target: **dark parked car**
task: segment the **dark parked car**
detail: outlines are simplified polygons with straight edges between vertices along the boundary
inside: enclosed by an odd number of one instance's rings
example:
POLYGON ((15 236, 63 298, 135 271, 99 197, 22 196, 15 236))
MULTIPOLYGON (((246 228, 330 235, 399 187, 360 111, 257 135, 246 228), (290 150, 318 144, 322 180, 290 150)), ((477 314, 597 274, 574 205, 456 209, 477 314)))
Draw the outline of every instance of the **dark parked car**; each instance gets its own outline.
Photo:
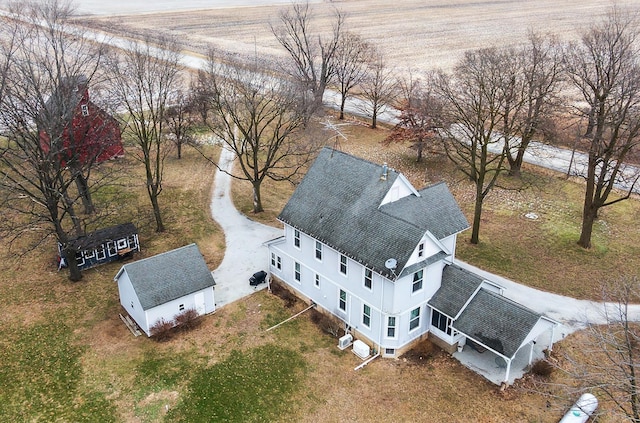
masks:
POLYGON ((255 273, 251 276, 249 280, 250 286, 256 286, 266 281, 267 272, 261 270, 255 273))

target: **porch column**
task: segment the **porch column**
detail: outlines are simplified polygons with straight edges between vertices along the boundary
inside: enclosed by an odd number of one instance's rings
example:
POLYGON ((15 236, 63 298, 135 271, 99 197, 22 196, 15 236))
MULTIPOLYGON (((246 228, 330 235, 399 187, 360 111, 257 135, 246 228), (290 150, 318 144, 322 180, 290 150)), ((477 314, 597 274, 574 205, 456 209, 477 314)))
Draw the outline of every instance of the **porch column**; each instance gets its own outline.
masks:
POLYGON ((511 359, 506 359, 505 357, 506 363, 506 371, 504 383, 505 382, 508 386, 509 382, 510 369, 511 363, 511 359))
POLYGON ((531 341, 530 344, 530 348, 529 359, 528 364, 531 365, 532 363, 533 353, 534 349, 535 341, 531 341))

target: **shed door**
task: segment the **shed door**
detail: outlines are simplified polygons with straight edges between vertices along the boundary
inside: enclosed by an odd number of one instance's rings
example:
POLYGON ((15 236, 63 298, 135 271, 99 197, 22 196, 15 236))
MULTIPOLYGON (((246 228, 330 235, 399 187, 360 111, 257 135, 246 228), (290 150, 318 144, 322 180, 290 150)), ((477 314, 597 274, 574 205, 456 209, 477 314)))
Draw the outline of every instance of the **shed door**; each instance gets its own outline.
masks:
POLYGON ((197 313, 200 315, 205 313, 205 304, 204 293, 202 292, 198 292, 200 293, 196 293, 194 298, 195 306, 197 313))

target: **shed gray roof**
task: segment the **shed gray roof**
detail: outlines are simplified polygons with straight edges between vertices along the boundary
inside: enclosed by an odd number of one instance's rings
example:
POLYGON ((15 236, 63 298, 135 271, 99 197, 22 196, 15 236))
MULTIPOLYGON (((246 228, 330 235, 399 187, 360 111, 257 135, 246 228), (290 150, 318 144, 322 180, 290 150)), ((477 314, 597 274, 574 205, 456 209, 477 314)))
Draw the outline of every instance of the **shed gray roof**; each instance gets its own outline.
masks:
POLYGON ((516 353, 528 335, 542 316, 535 312, 496 293, 481 288, 459 317, 453 324, 453 328, 478 341, 505 357, 512 358, 516 353))
POLYGON ((109 241, 115 241, 119 239, 125 238, 131 235, 137 234, 137 230, 134 224, 130 222, 110 227, 99 229, 84 236, 75 239, 70 242, 74 248, 80 251, 95 248, 109 241))
POLYGON ((474 294, 482 284, 483 279, 477 275, 455 265, 447 265, 443 270, 441 285, 439 289, 428 302, 429 305, 450 317, 455 319, 461 311, 464 306, 474 294))
POLYGON ((215 285, 215 282, 196 244, 191 244, 180 248, 162 253, 158 255, 124 265, 122 269, 126 271, 144 311, 192 293, 215 285))
POLYGON ((392 169, 388 170, 387 179, 381 179, 383 166, 325 147, 319 155, 279 216, 280 220, 315 238, 375 271, 388 277, 392 277, 391 272, 383 265, 388 258, 397 259, 397 269, 401 270, 427 230, 440 239, 468 228, 468 222, 444 183, 437 184, 420 191, 420 196, 410 195, 399 200, 379 207, 385 196, 400 174, 392 169))

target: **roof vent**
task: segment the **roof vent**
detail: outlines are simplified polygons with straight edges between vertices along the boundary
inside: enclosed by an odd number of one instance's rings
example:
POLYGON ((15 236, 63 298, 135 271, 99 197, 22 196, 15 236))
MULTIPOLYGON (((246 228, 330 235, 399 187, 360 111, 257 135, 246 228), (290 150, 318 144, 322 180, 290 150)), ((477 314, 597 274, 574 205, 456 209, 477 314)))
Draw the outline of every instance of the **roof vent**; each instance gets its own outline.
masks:
POLYGON ((382 168, 382 174, 380 179, 384 181, 387 180, 388 172, 388 166, 386 162, 384 162, 382 168))

